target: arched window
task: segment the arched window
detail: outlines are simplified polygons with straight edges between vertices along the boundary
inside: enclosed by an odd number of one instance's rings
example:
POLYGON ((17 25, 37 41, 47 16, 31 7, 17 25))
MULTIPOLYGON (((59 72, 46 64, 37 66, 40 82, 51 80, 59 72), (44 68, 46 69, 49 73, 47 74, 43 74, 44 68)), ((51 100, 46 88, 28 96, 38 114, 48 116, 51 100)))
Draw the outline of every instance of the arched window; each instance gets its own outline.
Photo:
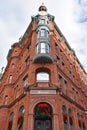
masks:
POLYGON ((25 112, 24 106, 22 106, 19 111, 18 115, 17 126, 17 130, 23 130, 23 126, 24 118, 24 110, 25 112))
POLYGON ((9 76, 9 81, 7 82, 12 83, 12 75, 9 76))
POLYGON ((64 130, 68 130, 68 117, 66 109, 65 105, 64 107, 63 105, 62 110, 63 120, 64 126, 64 130))
POLYGON ((82 130, 86 130, 85 121, 83 117, 83 115, 81 115, 81 119, 82 125, 82 130))
POLYGON ((8 96, 7 94, 4 98, 4 105, 7 105, 8 101, 8 96))
POLYGON ((13 63, 11 67, 12 67, 13 70, 15 68, 15 64, 13 63))
POLYGON ((68 112, 69 120, 70 130, 74 130, 73 118, 71 110, 69 108, 68 112))
POLYGON ((12 130, 13 118, 14 118, 14 114, 13 111, 10 115, 9 121, 8 124, 8 130, 12 130))
POLYGON ((48 82, 49 80, 49 73, 42 71, 41 71, 36 74, 36 78, 37 82, 48 82))
POLYGON ((77 116, 78 120, 78 125, 80 130, 82 130, 82 126, 81 117, 78 112, 77 116))
POLYGON ((50 105, 46 103, 42 102, 42 103, 37 104, 34 110, 34 115, 35 121, 34 126, 34 130, 52 130, 52 109, 50 105))

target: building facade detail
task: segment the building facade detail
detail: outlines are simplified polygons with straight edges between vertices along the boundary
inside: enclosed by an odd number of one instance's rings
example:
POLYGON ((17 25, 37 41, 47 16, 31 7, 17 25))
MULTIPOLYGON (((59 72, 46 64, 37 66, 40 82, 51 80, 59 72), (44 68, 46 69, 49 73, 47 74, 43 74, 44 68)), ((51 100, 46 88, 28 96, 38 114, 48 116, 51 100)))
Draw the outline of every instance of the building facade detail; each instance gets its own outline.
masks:
POLYGON ((32 16, 31 21, 26 31, 19 41, 13 44, 10 49, 7 58, 7 65, 5 69, 3 75, 1 72, 0 79, 0 130, 87 130, 87 74, 76 56, 74 50, 70 46, 66 39, 56 24, 54 20, 54 16, 50 15, 47 11, 47 7, 43 4, 39 7, 37 16, 32 16))
POLYGON ((48 10, 44 8, 44 9, 40 7, 39 10, 39 11, 41 15, 39 16, 38 17, 37 23, 38 23, 36 27, 36 36, 37 34, 36 43, 36 53, 34 59, 33 58, 34 63, 52 63, 53 61, 53 59, 51 55, 50 41, 49 32, 50 34, 50 29, 48 25, 49 20, 47 16, 47 11, 48 10), (45 13, 46 15, 44 15, 45 13))

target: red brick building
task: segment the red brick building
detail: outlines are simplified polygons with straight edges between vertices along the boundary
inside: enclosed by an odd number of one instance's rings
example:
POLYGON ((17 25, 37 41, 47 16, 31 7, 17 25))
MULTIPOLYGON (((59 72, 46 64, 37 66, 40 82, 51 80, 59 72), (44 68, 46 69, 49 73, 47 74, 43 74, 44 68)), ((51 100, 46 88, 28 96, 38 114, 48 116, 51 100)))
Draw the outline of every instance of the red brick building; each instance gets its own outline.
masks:
POLYGON ((47 8, 43 4, 39 7, 39 11, 38 15, 32 17, 31 21, 26 31, 22 37, 19 42, 13 44, 8 54, 7 58, 8 62, 4 73, 1 79, 0 84, 0 130, 87 130, 87 75, 80 63, 74 52, 56 24, 54 20, 54 16, 47 13, 47 8))

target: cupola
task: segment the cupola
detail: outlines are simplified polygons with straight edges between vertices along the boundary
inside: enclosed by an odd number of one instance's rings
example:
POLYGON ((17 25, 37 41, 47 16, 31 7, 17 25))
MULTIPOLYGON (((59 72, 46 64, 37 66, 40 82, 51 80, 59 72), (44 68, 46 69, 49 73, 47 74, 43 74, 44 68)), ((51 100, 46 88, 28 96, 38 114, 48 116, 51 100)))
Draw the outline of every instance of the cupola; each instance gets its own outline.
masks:
POLYGON ((44 4, 43 2, 42 4, 39 8, 38 11, 46 11, 47 13, 47 9, 45 5, 44 4))
POLYGON ((47 9, 45 5, 44 4, 43 2, 42 4, 39 8, 38 10, 40 15, 47 15, 47 9))

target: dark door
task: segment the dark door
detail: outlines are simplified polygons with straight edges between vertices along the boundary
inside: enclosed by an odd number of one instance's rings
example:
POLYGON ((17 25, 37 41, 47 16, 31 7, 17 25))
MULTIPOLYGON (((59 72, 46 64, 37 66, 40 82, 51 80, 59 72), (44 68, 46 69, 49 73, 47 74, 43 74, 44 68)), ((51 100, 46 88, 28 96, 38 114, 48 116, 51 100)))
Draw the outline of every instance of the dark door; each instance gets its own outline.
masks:
POLYGON ((42 120, 37 120, 39 119, 35 120, 35 130, 52 130, 51 127, 51 120, 50 119, 42 120))

